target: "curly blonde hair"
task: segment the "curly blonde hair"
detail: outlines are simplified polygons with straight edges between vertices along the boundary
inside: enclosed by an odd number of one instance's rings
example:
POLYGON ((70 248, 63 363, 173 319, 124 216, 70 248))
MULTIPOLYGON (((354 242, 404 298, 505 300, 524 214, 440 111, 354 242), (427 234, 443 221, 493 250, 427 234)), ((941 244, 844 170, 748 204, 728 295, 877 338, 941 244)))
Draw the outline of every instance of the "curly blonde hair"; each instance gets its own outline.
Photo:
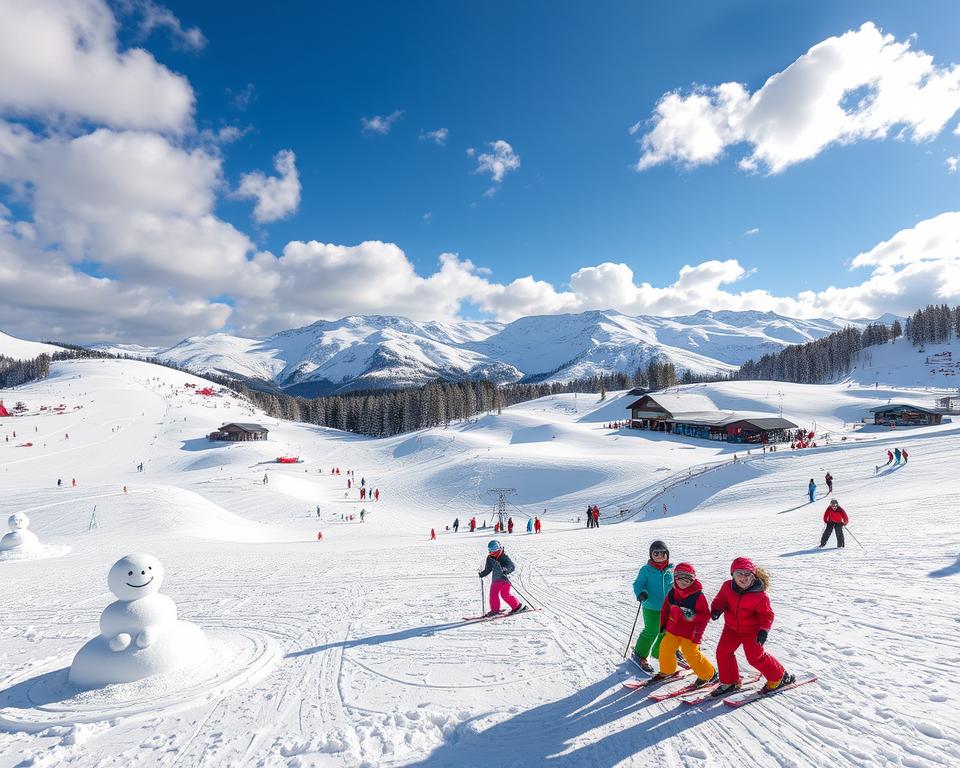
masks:
POLYGON ((755 571, 755 576, 758 581, 760 581, 763 586, 763 591, 769 591, 771 580, 769 573, 764 569, 756 566, 755 571))

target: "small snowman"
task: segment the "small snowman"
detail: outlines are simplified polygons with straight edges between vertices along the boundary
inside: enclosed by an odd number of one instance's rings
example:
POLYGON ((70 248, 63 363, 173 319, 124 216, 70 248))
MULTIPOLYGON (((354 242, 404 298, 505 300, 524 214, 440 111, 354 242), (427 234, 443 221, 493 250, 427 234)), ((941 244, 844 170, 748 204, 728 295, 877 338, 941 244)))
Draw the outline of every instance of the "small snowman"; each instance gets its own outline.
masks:
POLYGON ((156 557, 146 554, 131 554, 117 561, 108 574, 108 587, 118 599, 105 608, 100 619, 101 634, 87 642, 75 656, 69 674, 70 682, 83 687, 96 687, 113 683, 131 682, 153 675, 172 671, 202 661, 210 652, 205 632, 192 623, 178 620, 176 604, 170 598, 159 593, 164 574, 163 566, 156 557))
POLYGON ((9 517, 8 522, 11 532, 4 535, 0 541, 0 551, 6 551, 27 552, 40 550, 42 547, 36 534, 29 530, 29 518, 25 513, 17 512, 9 517))

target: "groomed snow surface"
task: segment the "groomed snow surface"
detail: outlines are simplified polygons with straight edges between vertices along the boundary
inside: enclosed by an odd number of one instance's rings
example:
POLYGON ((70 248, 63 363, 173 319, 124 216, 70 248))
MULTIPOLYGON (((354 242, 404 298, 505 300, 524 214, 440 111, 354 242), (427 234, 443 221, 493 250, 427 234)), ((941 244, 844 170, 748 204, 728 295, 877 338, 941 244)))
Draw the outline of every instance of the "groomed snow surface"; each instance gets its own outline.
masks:
MULTIPOLYGON (((233 397, 202 397, 183 384, 202 380, 140 362, 87 360, 55 363, 50 379, 2 393, 8 404, 22 399, 31 409, 26 416, 0 420, 1 521, 20 510, 44 545, 63 547, 60 558, 0 561, 0 766, 396 766, 911 766, 960 766, 960 628, 959 423, 891 431, 857 423, 870 407, 894 399, 929 405, 941 390, 923 389, 925 372, 875 353, 859 380, 821 387, 759 382, 691 387, 723 409, 776 412, 818 432, 816 450, 745 455, 744 447, 606 428, 607 421, 625 418, 628 395, 547 397, 463 424, 378 441, 264 417, 233 397), (654 538, 666 539, 675 561, 692 561, 709 597, 718 591, 733 557, 744 554, 770 571, 776 620, 766 646, 791 672, 816 674, 819 682, 737 710, 715 703, 691 708, 670 700, 656 703, 620 684, 638 670, 621 660, 637 607, 630 585, 654 538), (106 585, 109 566, 129 552, 149 552, 165 565, 163 592, 176 602, 179 618, 194 623, 210 636, 212 659, 199 668, 81 692, 65 679, 76 650, 98 633, 99 614, 114 598, 106 585), (478 572, 491 531, 448 533, 453 517, 488 521, 498 487, 515 488, 510 507, 519 532, 500 536, 518 567, 515 586, 540 612, 481 623, 462 622, 482 609, 478 572), (818 549, 827 469, 835 477, 835 494, 852 519, 846 549, 818 549), (228 421, 261 422, 271 430, 264 443, 210 444, 204 435, 228 421), (359 502, 356 488, 346 490, 347 468, 382 493, 380 502, 359 502), (590 502, 601 505, 601 528, 587 531, 577 519, 590 502), (895 445, 908 448, 908 465, 875 469, 895 445), (543 535, 523 532, 532 513, 544 519, 543 535), (810 477, 820 485, 816 504, 804 503, 810 477), (300 456, 302 464, 275 464, 280 455, 300 456), (343 518, 367 509, 366 523, 343 518), (39 407, 66 404, 62 416, 39 407)), ((711 623, 702 646, 712 660, 721 626, 711 623)))

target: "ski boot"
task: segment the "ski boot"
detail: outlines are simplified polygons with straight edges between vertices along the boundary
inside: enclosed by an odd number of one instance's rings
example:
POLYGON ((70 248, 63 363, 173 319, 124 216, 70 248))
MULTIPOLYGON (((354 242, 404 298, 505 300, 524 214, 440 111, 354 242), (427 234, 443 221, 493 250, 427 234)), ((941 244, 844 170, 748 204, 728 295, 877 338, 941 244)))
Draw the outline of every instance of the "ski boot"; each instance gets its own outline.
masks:
POLYGON ((632 654, 633 659, 642 670, 652 675, 654 672, 654 668, 646 657, 640 657, 634 650, 632 654))
POLYGON ((718 678, 718 672, 714 672, 714 674, 708 679, 697 678, 692 685, 692 689, 697 689, 711 684, 717 682, 718 678))
POLYGON ((761 695, 767 695, 795 682, 795 675, 785 672, 781 679, 775 682, 767 682, 763 687, 760 692, 761 695))
POLYGON ((495 610, 491 610, 484 614, 484 618, 490 618, 502 615, 503 611, 501 610, 493 611, 495 610))
POLYGON ((515 608, 510 610, 509 613, 510 615, 525 611, 527 610, 527 606, 521 603, 515 608))
POLYGON ((717 698, 729 694, 734 693, 740 690, 743 684, 738 680, 737 682, 729 684, 722 684, 717 686, 714 690, 710 692, 710 696, 717 698))

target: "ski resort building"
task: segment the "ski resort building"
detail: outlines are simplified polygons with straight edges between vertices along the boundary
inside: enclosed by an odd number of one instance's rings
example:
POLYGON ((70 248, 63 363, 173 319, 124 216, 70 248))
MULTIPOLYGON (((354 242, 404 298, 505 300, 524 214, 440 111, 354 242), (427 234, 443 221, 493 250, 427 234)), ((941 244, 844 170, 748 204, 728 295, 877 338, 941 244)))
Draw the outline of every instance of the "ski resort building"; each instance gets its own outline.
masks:
POLYGON ((709 399, 698 394, 658 392, 645 395, 627 406, 631 413, 630 424, 631 428, 659 431, 690 437, 738 443, 767 444, 790 441, 794 430, 798 429, 798 425, 777 415, 771 414, 738 413, 734 411, 719 411, 709 399))
POLYGON ((906 426, 941 425, 944 409, 925 408, 921 406, 909 404, 889 404, 869 410, 874 414, 874 421, 875 425, 906 426))
POLYGON ((268 430, 264 427, 258 424, 250 423, 231 423, 222 426, 216 431, 209 434, 208 439, 218 441, 246 441, 267 440, 268 430))

